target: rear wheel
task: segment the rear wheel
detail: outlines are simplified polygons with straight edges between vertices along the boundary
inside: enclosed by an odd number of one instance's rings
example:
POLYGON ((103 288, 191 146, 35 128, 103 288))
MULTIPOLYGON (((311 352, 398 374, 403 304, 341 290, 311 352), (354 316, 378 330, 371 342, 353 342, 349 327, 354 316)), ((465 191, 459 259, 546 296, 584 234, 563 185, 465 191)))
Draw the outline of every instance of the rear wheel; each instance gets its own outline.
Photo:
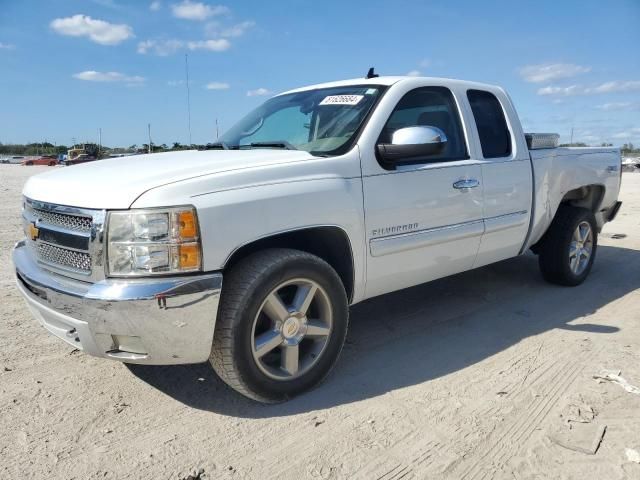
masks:
POLYGON ((546 234, 541 246, 539 256, 539 264, 544 278, 549 282, 569 286, 575 286, 581 284, 587 277, 592 267, 595 257, 597 246, 597 228, 594 216, 588 209, 566 206, 561 206, 546 234))
POLYGON ((335 363, 343 346, 348 326, 348 308, 345 290, 339 277, 332 267, 320 258, 301 251, 285 249, 269 249, 249 256, 233 267, 226 276, 219 310, 211 357, 211 362, 218 375, 229 385, 242 394, 257 401, 272 403, 286 400, 315 386, 327 375, 335 363))

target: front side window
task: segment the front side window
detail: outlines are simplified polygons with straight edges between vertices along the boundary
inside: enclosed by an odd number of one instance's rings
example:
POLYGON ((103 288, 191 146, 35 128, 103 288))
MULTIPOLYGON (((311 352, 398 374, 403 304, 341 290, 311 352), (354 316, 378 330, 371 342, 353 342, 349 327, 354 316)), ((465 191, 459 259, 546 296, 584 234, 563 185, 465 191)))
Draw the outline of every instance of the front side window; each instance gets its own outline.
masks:
POLYGON ((497 98, 492 94, 486 91, 476 90, 469 90, 467 94, 476 124, 484 158, 496 158, 507 157, 511 155, 511 137, 502 108, 497 98))
POLYGON ((459 114, 451 91, 447 87, 433 87, 424 87, 413 90, 404 95, 389 118, 380 136, 378 143, 386 144, 391 143, 393 134, 396 130, 407 127, 420 126, 426 126, 437 127, 445 133, 447 140, 444 147, 438 154, 429 155, 423 162, 432 162, 458 160, 467 158, 467 152, 459 114))
POLYGON ((275 97, 267 101, 242 119, 219 139, 222 146, 232 149, 251 148, 283 148, 303 150, 315 155, 336 155, 344 153, 352 146, 368 115, 386 88, 382 86, 360 85, 309 90, 275 97))

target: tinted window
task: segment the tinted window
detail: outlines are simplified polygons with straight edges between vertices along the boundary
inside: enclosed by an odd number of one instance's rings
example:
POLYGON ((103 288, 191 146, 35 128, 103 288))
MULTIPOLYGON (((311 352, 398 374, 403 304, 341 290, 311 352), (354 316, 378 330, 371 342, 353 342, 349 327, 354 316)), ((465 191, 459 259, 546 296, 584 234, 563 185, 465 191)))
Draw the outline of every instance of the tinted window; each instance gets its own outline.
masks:
POLYGON ((467 158, 466 148, 459 115, 451 92, 445 87, 424 87, 408 92, 399 102, 386 124, 379 138, 379 143, 391 143, 392 133, 401 128, 416 126, 432 126, 441 129, 447 137, 447 142, 441 153, 431 155, 423 160, 427 162, 454 160, 467 158))
POLYGON ((489 92, 477 90, 469 90, 467 94, 475 120, 480 140, 484 158, 492 158, 505 157, 511 155, 511 139, 502 108, 497 98, 489 92))

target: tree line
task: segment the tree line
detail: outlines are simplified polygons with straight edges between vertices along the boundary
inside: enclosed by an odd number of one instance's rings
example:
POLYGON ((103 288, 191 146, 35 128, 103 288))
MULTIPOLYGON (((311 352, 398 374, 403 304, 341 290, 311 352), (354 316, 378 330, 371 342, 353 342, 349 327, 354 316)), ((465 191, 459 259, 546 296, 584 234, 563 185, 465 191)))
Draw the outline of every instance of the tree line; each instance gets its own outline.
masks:
POLYGON ((621 146, 621 150, 622 154, 640 154, 640 147, 636 147, 631 143, 626 143, 621 146))

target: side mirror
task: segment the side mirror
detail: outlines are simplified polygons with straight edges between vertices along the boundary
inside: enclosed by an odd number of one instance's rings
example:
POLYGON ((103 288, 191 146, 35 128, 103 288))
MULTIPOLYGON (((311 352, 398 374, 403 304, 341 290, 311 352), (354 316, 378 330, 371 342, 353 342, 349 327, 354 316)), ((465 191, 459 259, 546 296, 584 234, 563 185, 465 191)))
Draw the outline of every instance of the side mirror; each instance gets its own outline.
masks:
POLYGON ((379 156, 386 162, 393 163, 427 156, 437 154, 443 151, 447 141, 446 135, 441 129, 431 126, 413 126, 399 129, 394 132, 392 136, 392 140, 390 144, 378 144, 377 149, 379 156))

